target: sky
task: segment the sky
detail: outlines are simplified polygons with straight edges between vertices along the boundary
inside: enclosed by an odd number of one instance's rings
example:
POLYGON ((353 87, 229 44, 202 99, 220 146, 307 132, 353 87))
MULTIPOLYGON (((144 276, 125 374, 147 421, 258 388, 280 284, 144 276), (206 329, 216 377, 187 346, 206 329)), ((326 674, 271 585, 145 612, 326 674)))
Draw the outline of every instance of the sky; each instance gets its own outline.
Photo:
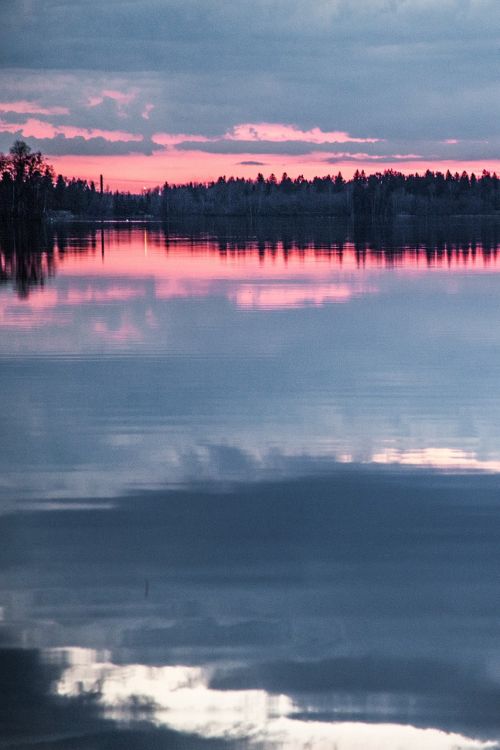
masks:
POLYGON ((45 153, 58 172, 96 180, 102 172, 107 185, 137 191, 155 184, 216 179, 219 175, 255 177, 257 172, 309 176, 339 172, 349 175, 357 168, 372 172, 394 167, 403 171, 500 169, 500 103, 498 74, 500 5, 494 0, 302 0, 141 0, 126 3, 121 0, 2 0, 0 7, 0 151, 6 151, 17 137, 45 153))

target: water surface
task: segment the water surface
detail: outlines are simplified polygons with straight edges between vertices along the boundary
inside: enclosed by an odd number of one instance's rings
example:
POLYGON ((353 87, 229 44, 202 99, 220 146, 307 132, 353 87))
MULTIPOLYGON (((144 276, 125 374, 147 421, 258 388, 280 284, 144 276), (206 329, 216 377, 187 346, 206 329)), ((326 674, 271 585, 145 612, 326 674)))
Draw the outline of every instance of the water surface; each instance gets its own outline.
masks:
POLYGON ((437 748, 494 746, 500 735, 499 585, 500 331, 498 232, 494 224, 415 228, 408 225, 377 232, 327 225, 167 227, 127 224, 53 226, 40 234, 3 233, 0 249, 0 387, 2 446, 0 457, 0 603, 1 609, 0 694, 7 709, 0 716, 5 746, 44 742, 44 747, 240 747, 437 748))

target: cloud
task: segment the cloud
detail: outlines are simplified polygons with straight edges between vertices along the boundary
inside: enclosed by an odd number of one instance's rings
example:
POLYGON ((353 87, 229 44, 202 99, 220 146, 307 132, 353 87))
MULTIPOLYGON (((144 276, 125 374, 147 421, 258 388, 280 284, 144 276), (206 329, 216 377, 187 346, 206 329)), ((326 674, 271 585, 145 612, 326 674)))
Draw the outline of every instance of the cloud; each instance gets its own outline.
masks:
POLYGON ((334 143, 376 143, 381 139, 375 138, 364 138, 354 137, 343 131, 324 132, 318 127, 305 131, 293 125, 277 123, 245 123, 234 126, 224 137, 229 140, 242 141, 288 142, 297 141, 319 144, 334 143))
MULTIPOLYGON (((301 155, 313 153, 325 153, 332 152, 340 157, 344 155, 352 157, 353 153, 347 150, 338 151, 337 149, 332 148, 333 144, 317 144, 313 142, 301 141, 242 141, 223 138, 217 139, 200 138, 195 140, 190 138, 176 142, 175 146, 178 150, 187 151, 197 151, 216 154, 278 154, 286 156, 301 155)), ((370 155, 365 151, 359 152, 359 148, 356 144, 353 149, 354 154, 360 153, 360 158, 382 158, 381 154, 370 155)))
MULTIPOLYGON (((68 138, 63 135, 58 135, 53 138, 28 138, 27 142, 33 150, 40 151, 47 156, 49 161, 53 157, 78 155, 79 156, 126 156, 132 154, 141 153, 147 155, 153 153, 153 146, 149 143, 141 143, 126 141, 110 141, 103 137, 89 138, 78 137, 68 138)), ((24 138, 22 131, 1 133, 0 127, 0 151, 7 151, 16 138, 24 138)), ((71 171, 63 170, 69 178, 75 175, 71 171)))
MULTIPOLYGON (((234 126, 221 135, 208 136, 201 134, 192 135, 157 132, 152 135, 152 141, 159 145, 189 151, 197 150, 212 153, 265 153, 302 154, 314 151, 329 151, 333 145, 342 144, 347 147, 358 148, 358 144, 378 144, 382 139, 367 137, 356 137, 342 131, 323 132, 318 127, 305 131, 287 123, 242 123, 234 126)), ((241 164, 252 164, 252 160, 239 163, 241 164)), ((359 158, 368 157, 370 155, 361 154, 359 158)))
POLYGON ((137 96, 137 91, 130 92, 126 92, 109 89, 104 89, 100 95, 90 97, 87 104, 92 107, 99 105, 106 99, 110 99, 118 103, 119 106, 123 107, 131 102, 137 96))
POLYGON ((171 147, 177 146, 181 144, 190 144, 191 147, 195 143, 194 148, 197 148, 199 143, 209 143, 211 139, 203 135, 191 135, 171 133, 154 133, 151 138, 154 143, 162 146, 171 147))
POLYGON ((493 136, 500 113, 499 85, 495 62, 498 43, 492 29, 500 18, 500 6, 490 0, 466 3, 456 0, 436 4, 398 0, 320 0, 312 6, 304 0, 273 3, 244 0, 229 9, 223 0, 216 0, 208 6, 199 0, 177 1, 146 0, 140 4, 101 3, 91 0, 83 7, 68 1, 31 3, 11 0, 0 5, 0 21, 3 67, 0 85, 1 100, 35 101, 43 108, 68 106, 74 127, 113 129, 117 120, 128 118, 145 126, 141 133, 193 133, 206 137, 233 132, 233 140, 261 139, 270 142, 329 139, 394 140, 403 142, 395 154, 422 153, 417 141, 430 138, 436 144, 434 158, 443 157, 446 139, 471 140, 493 136), (254 132, 246 132, 244 123, 250 124, 254 132), (151 102, 155 108, 142 116, 151 102), (58 95, 54 89, 65 81, 58 95))
POLYGON ((37 103, 23 100, 18 101, 8 102, 0 102, 0 112, 4 113, 27 114, 50 115, 65 115, 69 114, 69 110, 67 107, 59 106, 43 106, 37 103))
POLYGON ((51 139, 61 135, 67 138, 82 138, 86 140, 101 138, 111 142, 119 141, 126 142, 134 141, 139 142, 143 140, 143 135, 122 131, 83 128, 69 125, 54 125, 48 122, 30 118, 23 123, 11 123, 0 119, 0 131, 16 133, 20 132, 23 137, 30 137, 51 139))

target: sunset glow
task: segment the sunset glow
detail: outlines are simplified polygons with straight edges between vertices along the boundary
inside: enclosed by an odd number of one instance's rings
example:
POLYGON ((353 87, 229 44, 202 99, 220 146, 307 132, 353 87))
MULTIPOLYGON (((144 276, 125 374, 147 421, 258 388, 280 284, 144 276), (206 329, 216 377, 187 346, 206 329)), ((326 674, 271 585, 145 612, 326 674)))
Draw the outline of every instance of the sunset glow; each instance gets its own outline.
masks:
POLYGON ((325 163, 326 154, 317 153, 312 156, 297 156, 285 158, 277 154, 260 155, 263 161, 257 165, 255 153, 239 154, 237 162, 234 155, 172 150, 164 153, 158 152, 151 156, 140 154, 131 154, 125 157, 113 156, 55 156, 50 158, 58 173, 77 176, 89 180, 96 180, 100 172, 104 174, 106 183, 110 188, 140 193, 141 186, 153 187, 164 183, 209 182, 221 176, 238 176, 254 180, 259 172, 264 172, 266 176, 273 173, 279 176, 285 171, 293 178, 302 175, 309 179, 319 175, 342 173, 345 178, 351 178, 355 171, 363 169, 367 172, 395 169, 407 174, 418 172, 423 173, 428 169, 445 172, 449 169, 454 171, 458 169, 481 174, 483 169, 500 171, 500 160, 457 163, 452 161, 426 162, 403 158, 396 164, 379 160, 368 160, 362 154, 355 161, 346 159, 341 154, 338 161, 331 165, 325 163))

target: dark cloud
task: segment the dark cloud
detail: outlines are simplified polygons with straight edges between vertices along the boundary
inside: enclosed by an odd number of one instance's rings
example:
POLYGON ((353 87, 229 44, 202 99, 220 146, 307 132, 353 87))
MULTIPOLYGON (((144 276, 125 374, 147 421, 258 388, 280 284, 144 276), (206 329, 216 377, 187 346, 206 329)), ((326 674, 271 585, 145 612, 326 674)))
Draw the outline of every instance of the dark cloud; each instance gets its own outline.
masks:
MULTIPOLYGON (((44 70, 44 90, 60 75, 71 76, 78 82, 71 97, 86 90, 95 79, 141 80, 139 99, 155 104, 151 119, 163 130, 174 132, 221 133, 237 123, 265 121, 294 123, 300 126, 352 131, 354 124, 361 134, 403 140, 405 152, 416 153, 415 139, 482 138, 495 134, 494 122, 500 117, 496 61, 498 43, 493 31, 500 12, 497 2, 467 3, 455 0, 436 6, 424 0, 368 3, 364 0, 341 0, 316 3, 313 8, 303 0, 274 4, 242 2, 229 9, 223 0, 206 5, 199 0, 166 3, 155 0, 134 4, 90 2, 79 6, 67 0, 59 3, 7 0, 0 8, 0 44, 5 72, 0 90, 8 90, 8 78, 21 74, 24 88, 29 88, 33 73, 44 70)), ((113 120, 119 114, 114 100, 106 100, 86 117, 113 120)), ((134 116, 141 119, 139 107, 134 116)))
POLYGON ((270 141, 258 140, 243 141, 220 138, 222 139, 203 143, 187 140, 180 143, 175 147, 181 150, 196 150, 208 153, 225 154, 266 154, 303 155, 316 152, 357 153, 376 153, 381 151, 379 146, 376 150, 373 144, 357 143, 326 143, 320 144, 307 141, 270 141))
POLYGON ((258 166, 265 166, 266 164, 267 163, 263 162, 252 160, 246 160, 237 163, 241 165, 258 166))
POLYGON ((93 155, 97 156, 118 155, 125 155, 133 153, 141 153, 149 155, 159 148, 149 141, 110 141, 103 137, 87 138, 80 137, 68 138, 63 135, 58 135, 53 138, 45 138, 23 137, 21 130, 13 133, 0 133, 0 151, 7 151, 15 139, 21 139, 27 142, 33 150, 40 151, 47 156, 80 155, 93 155))

